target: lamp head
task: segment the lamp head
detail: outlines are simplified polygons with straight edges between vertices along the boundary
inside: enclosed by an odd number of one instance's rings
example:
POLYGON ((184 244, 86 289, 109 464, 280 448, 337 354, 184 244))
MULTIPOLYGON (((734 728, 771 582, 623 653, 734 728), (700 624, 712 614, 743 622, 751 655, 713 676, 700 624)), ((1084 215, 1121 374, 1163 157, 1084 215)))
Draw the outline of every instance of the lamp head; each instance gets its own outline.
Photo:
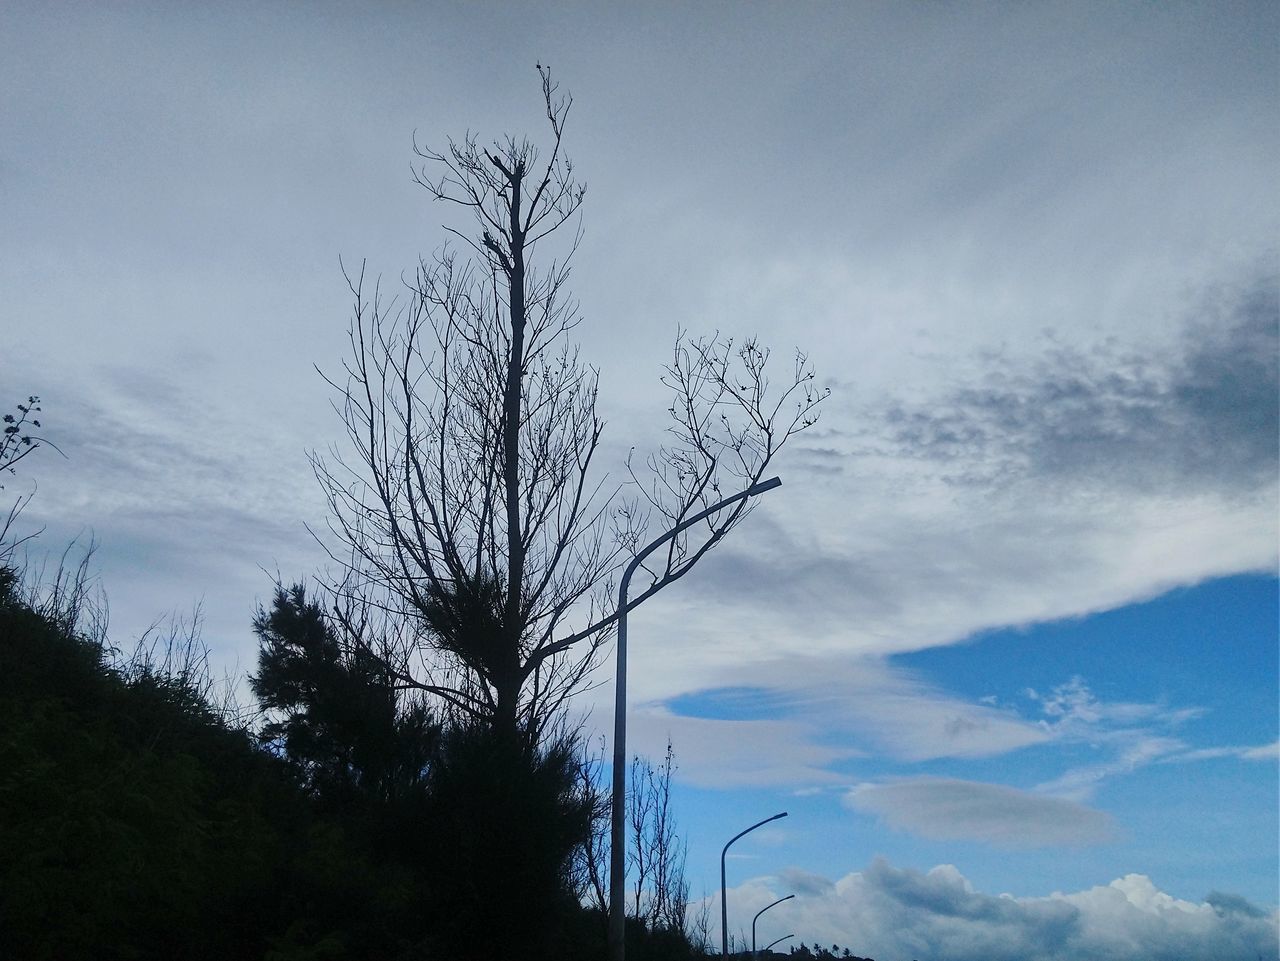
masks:
POLYGON ((749 488, 747 492, 749 496, 755 496, 776 488, 782 485, 781 477, 775 476, 758 483, 749 488))

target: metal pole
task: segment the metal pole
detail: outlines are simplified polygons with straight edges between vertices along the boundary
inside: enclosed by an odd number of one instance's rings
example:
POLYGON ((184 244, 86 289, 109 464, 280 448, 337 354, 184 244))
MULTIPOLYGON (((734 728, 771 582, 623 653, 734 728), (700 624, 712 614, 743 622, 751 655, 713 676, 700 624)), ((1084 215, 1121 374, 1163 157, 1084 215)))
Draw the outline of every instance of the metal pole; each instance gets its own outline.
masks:
POLYGON ((771 908, 784 901, 792 899, 796 896, 792 894, 775 901, 763 908, 753 917, 752 928, 752 953, 753 959, 756 955, 756 922, 763 913, 771 908))
POLYGON ((726 872, 725 865, 727 851, 732 844, 745 835, 767 823, 788 816, 788 813, 784 811, 763 820, 755 824, 731 838, 722 850, 721 861, 721 891, 722 913, 722 954, 728 956, 727 913, 726 886, 726 872))
POLYGON ((619 585, 617 651, 611 809, 610 894, 608 930, 609 961, 625 961, 625 851, 626 685, 627 595, 630 579, 645 557, 662 544, 705 518, 731 504, 781 486, 781 478, 773 477, 723 500, 687 519, 652 542, 634 557, 625 570, 619 585))

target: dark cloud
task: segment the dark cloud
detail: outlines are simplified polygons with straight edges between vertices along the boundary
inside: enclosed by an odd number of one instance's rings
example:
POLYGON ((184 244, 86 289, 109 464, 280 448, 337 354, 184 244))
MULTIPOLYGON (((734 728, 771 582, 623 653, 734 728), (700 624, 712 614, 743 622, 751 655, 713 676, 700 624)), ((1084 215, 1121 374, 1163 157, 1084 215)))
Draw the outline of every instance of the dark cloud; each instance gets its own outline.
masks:
MULTIPOLYGON (((1060 901, 1019 902, 1011 898, 994 897, 975 891, 970 883, 954 867, 944 866, 925 873, 895 868, 880 858, 865 873, 866 883, 901 910, 951 923, 965 923, 987 929, 1004 929, 1004 940, 1017 951, 1035 956, 1059 954, 1080 925, 1080 910, 1074 906, 1060 901)), ((1004 953, 996 946, 997 955, 1004 953)))
POLYGON ((1265 912, 1242 896, 1223 892, 1212 891, 1205 898, 1205 902, 1213 907, 1220 916, 1235 914, 1250 918, 1262 918, 1266 916, 1265 912))
POLYGON ((835 886, 831 880, 819 875, 795 867, 782 870, 778 876, 784 887, 799 896, 827 895, 834 892, 835 886))
POLYGON ((1277 358, 1280 353, 1280 308, 1275 277, 1265 277, 1241 288, 1209 295, 1199 315, 1186 324, 1180 349, 1172 356, 1140 355, 1110 342, 1087 352, 1059 344, 1030 366, 1021 368, 999 357, 988 358, 989 368, 980 385, 964 387, 927 409, 896 405, 887 412, 887 427, 899 453, 944 462, 946 476, 957 481, 984 484, 1020 476, 1153 489, 1252 490, 1274 478, 1280 461, 1277 358))

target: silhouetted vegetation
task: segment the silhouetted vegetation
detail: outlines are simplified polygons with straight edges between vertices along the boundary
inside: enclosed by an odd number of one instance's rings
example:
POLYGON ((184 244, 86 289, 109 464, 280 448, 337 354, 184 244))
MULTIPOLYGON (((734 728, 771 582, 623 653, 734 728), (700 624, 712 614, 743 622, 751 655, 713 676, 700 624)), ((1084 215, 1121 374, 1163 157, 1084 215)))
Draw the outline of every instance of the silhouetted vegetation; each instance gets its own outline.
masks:
MULTIPOLYGON (((604 915, 581 905, 573 877, 573 855, 591 829, 591 808, 579 782, 580 745, 563 732, 535 751, 525 740, 503 740, 489 725, 437 723, 423 706, 394 690, 376 664, 344 651, 303 589, 281 590, 254 622, 263 647, 252 685, 269 713, 255 732, 210 705, 208 679, 186 658, 129 662, 54 612, 34 609, 11 569, 0 574, 0 867, 0 954, 17 959, 138 958, 557 958, 598 958, 604 951, 604 915)), ((636 925, 630 930, 636 959, 695 957, 683 934, 636 925)))
POLYGON ((0 821, 0 931, 6 958, 167 957, 214 958, 263 955, 281 921, 308 901, 297 860, 311 827, 306 801, 279 762, 257 750, 246 733, 227 727, 190 686, 144 668, 131 674, 110 665, 108 652, 17 598, 17 579, 7 570, 0 599, 0 821))

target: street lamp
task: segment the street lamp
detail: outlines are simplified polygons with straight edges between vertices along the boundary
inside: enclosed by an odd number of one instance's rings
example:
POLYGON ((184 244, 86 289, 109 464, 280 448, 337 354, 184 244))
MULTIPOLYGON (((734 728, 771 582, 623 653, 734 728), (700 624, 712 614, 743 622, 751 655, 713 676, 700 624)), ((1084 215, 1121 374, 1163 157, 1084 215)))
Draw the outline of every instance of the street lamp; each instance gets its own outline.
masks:
POLYGON ((796 896, 791 894, 777 900, 763 908, 753 917, 752 928, 752 953, 753 959, 756 955, 756 922, 762 913, 779 904, 796 896))
POLYGON ((732 844, 745 835, 769 822, 788 816, 788 813, 784 811, 763 820, 753 825, 731 838, 722 850, 721 861, 721 893, 722 915, 722 954, 728 956, 727 913, 726 886, 726 871, 725 864, 727 851, 732 844))
POLYGON ((610 895, 608 938, 610 961, 625 961, 625 786, 626 680, 627 594, 631 577, 646 557, 659 546, 705 518, 729 505, 781 486, 781 479, 775 476, 727 498, 688 518, 653 541, 634 557, 625 570, 619 585, 616 680, 615 685, 615 717, 613 751, 611 820, 610 895))
POLYGON ((771 943, 765 947, 764 951, 770 951, 773 946, 780 942, 788 939, 794 937, 794 934, 787 934, 771 943))

